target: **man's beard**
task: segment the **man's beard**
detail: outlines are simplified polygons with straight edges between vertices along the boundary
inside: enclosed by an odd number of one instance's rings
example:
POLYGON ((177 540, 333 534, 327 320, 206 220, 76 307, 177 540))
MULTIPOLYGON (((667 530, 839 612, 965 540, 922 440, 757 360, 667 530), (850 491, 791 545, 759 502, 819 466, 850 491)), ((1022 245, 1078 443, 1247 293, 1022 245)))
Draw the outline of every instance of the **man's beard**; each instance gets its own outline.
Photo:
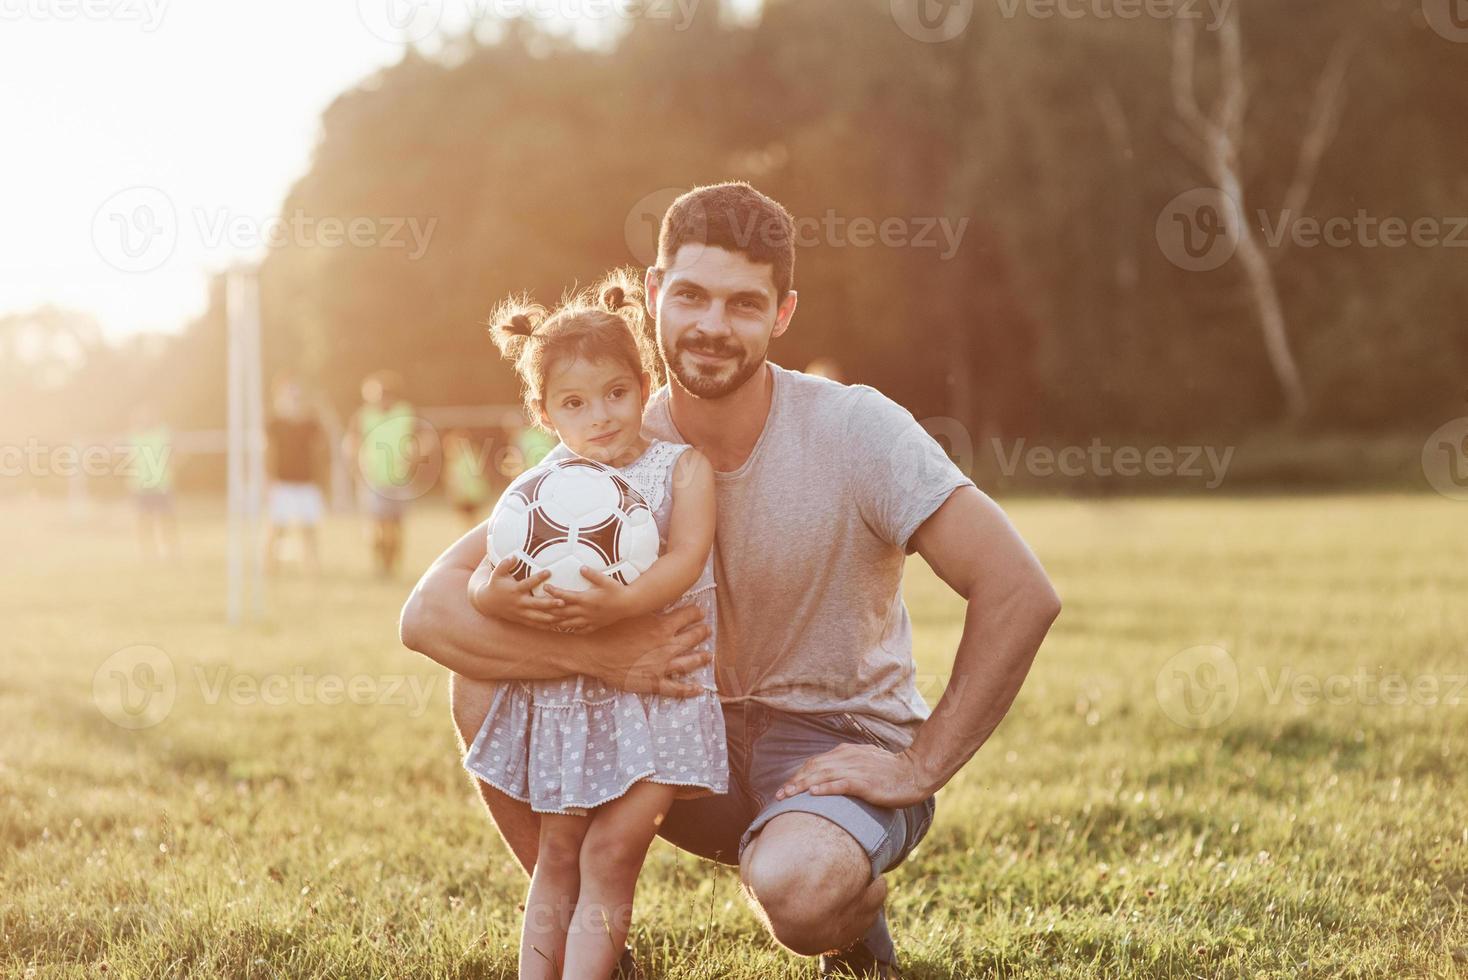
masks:
POLYGON ((661 351, 670 374, 687 392, 701 399, 718 400, 735 392, 757 372, 765 359, 763 351, 758 357, 752 357, 743 349, 734 344, 713 342, 696 338, 685 338, 671 351, 665 342, 661 351), (684 355, 691 351, 727 357, 734 366, 732 372, 726 367, 717 368, 715 373, 702 366, 684 363, 684 355))

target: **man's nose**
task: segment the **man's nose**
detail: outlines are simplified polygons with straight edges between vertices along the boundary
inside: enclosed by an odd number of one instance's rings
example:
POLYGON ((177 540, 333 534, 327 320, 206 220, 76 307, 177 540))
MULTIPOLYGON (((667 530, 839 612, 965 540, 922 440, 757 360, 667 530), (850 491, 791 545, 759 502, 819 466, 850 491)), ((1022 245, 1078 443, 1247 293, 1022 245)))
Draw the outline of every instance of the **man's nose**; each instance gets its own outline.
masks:
POLYGON ((693 331, 696 335, 700 335, 717 339, 721 339, 731 335, 733 331, 728 318, 727 307, 723 302, 716 302, 709 310, 695 325, 693 331))

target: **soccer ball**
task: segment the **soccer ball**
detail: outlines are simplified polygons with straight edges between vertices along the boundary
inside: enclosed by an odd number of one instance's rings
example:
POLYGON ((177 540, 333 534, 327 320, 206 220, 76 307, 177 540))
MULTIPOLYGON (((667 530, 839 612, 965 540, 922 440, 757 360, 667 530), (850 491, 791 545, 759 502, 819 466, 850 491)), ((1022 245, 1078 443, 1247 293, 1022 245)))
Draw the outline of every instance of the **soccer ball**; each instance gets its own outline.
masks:
MULTIPOLYGON (((659 535, 652 511, 644 499, 616 470, 595 461, 574 457, 537 466, 511 485, 498 502, 490 520, 487 552, 494 565, 509 557, 516 558, 512 574, 519 581, 545 570, 552 572, 547 584, 572 592, 592 587, 579 571, 583 566, 601 571, 625 585, 635 580, 651 566, 659 555, 659 535)), ((536 587, 535 594, 543 594, 543 587, 536 587)))

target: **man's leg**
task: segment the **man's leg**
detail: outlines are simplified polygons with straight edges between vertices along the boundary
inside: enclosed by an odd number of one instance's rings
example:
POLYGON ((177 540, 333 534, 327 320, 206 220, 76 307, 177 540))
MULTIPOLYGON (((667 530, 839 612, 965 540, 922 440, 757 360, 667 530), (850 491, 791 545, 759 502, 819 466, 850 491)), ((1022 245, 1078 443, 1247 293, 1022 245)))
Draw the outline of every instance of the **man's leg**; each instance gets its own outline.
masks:
MULTIPOLYGON (((528 803, 517 800, 475 777, 474 782, 499 833, 528 876, 533 872, 537 856, 540 831, 540 816, 533 811, 528 803)), ((461 756, 478 734, 493 700, 495 685, 491 682, 475 681, 450 673, 450 698, 453 717, 458 735, 461 756)))
POLYGON ((743 836, 740 875, 747 895, 777 941, 805 955, 844 950, 857 943, 879 962, 895 965, 897 960, 883 906, 888 887, 881 874, 897 866, 925 834, 933 818, 932 800, 898 811, 849 796, 819 796, 806 792, 775 801, 775 793, 806 760, 843 744, 865 742, 896 752, 846 713, 796 714, 770 708, 758 708, 752 728, 749 787, 763 805, 743 836))
POLYGON ((888 892, 885 877, 871 877, 871 859, 851 835, 826 818, 803 812, 785 812, 772 818, 746 847, 740 859, 741 882, 776 940, 796 953, 809 956, 849 946, 861 938, 874 923, 888 892))

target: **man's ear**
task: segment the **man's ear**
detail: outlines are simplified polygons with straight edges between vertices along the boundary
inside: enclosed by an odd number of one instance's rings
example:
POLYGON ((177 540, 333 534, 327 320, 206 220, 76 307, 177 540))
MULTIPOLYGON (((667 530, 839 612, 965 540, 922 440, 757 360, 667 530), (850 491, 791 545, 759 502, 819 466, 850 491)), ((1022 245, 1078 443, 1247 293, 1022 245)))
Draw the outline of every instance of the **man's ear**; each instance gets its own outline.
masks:
POLYGON ((787 331, 796 309, 798 301, 798 293, 793 289, 788 291, 778 308, 774 328, 771 335, 772 339, 781 336, 787 331))
POLYGON ((655 316, 661 280, 661 271, 655 266, 649 266, 646 271, 644 285, 646 303, 644 305, 649 314, 655 316))

